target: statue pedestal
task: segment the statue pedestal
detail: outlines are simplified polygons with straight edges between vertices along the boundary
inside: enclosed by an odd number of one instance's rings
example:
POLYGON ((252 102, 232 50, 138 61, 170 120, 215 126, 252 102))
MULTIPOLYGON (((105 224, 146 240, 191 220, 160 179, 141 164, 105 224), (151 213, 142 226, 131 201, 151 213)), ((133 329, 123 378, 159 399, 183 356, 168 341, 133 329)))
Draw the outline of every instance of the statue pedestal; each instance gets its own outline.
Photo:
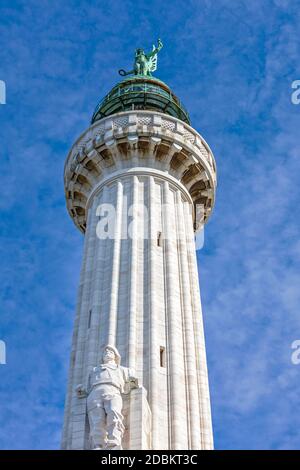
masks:
POLYGON ((143 387, 137 387, 139 388, 132 389, 130 393, 122 395, 123 403, 123 408, 122 412, 124 417, 125 432, 122 441, 122 446, 124 450, 146 450, 151 449, 151 411, 147 399, 147 390, 143 387))

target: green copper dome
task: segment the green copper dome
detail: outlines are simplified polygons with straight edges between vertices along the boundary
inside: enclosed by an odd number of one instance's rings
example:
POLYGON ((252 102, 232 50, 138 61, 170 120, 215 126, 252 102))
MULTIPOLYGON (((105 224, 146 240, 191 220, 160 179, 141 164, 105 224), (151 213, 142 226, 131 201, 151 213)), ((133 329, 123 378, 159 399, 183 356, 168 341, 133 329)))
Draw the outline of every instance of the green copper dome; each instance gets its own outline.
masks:
POLYGON ((125 111, 134 110, 151 110, 156 111, 170 115, 190 124, 189 116, 186 110, 179 100, 165 83, 154 77, 147 75, 134 75, 118 83, 99 103, 96 108, 92 117, 91 123, 113 114, 125 111))

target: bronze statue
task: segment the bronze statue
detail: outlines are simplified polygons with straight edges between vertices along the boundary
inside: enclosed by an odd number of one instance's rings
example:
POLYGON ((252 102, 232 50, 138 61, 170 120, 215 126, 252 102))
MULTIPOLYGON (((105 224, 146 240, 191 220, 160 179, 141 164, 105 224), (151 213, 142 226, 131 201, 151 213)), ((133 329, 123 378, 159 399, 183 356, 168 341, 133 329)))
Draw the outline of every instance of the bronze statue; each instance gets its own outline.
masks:
POLYGON ((131 75, 130 74, 145 76, 151 76, 151 72, 154 72, 157 68, 157 54, 163 46, 162 40, 158 39, 158 44, 156 48, 153 44, 152 52, 146 54, 143 49, 139 48, 135 50, 135 56, 134 69, 128 72, 122 69, 118 71, 121 76, 131 75))

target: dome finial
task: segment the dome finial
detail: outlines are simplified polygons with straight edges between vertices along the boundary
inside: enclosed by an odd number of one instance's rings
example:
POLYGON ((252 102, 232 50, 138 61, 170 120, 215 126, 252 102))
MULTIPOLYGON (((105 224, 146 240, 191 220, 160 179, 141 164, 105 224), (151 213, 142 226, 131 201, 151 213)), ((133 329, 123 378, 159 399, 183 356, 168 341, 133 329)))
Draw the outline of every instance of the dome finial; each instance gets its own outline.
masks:
POLYGON ((157 54, 163 46, 162 40, 158 39, 157 48, 154 44, 150 53, 146 54, 143 49, 140 48, 136 49, 135 54, 134 69, 128 72, 122 69, 118 71, 121 76, 131 75, 130 74, 146 76, 152 76, 150 72, 154 72, 157 68, 157 54))

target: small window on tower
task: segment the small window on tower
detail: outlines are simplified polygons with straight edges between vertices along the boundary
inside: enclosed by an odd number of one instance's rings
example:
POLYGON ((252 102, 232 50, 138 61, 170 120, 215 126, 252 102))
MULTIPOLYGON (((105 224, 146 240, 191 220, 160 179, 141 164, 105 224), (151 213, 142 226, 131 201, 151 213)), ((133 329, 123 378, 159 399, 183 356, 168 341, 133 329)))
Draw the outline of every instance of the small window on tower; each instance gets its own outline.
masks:
POLYGON ((92 310, 89 310, 88 325, 88 330, 90 328, 91 324, 91 318, 92 310))
POLYGON ((160 367, 166 367, 165 349, 165 348, 161 346, 160 349, 160 367))
POLYGON ((158 232, 157 237, 157 246, 161 247, 162 245, 162 232, 158 232))

